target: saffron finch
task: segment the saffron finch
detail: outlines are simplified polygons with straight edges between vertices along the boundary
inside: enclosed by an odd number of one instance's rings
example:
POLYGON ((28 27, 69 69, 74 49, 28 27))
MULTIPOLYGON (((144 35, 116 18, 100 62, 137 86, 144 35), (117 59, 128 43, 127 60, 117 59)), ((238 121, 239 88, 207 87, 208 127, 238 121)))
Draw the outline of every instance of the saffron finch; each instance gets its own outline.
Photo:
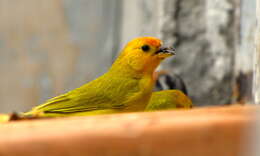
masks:
POLYGON ((153 77, 153 73, 162 60, 174 54, 174 49, 170 48, 162 47, 162 41, 153 37, 140 37, 129 42, 121 52, 119 56, 108 71, 103 75, 79 88, 72 90, 62 95, 53 98, 40 105, 35 107, 30 111, 23 114, 25 116, 49 117, 70 116, 78 116, 87 115, 104 114, 137 111, 143 111, 148 103, 151 96, 155 81, 153 77))

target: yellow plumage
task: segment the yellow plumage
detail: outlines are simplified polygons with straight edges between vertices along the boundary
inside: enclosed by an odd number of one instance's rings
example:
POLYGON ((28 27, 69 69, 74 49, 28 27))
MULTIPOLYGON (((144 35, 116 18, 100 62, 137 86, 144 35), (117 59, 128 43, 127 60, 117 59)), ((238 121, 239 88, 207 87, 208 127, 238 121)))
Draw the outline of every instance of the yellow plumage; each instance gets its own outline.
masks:
POLYGON ((10 115, 8 114, 0 114, 0 123, 8 122, 10 119, 10 115))
POLYGON ((109 71, 100 77, 80 87, 62 95, 52 98, 45 103, 34 108, 30 111, 23 114, 26 116, 36 116, 51 117, 60 116, 83 115, 103 114, 120 112, 143 111, 148 103, 151 96, 154 84, 153 73, 155 69, 163 59, 172 55, 173 55, 173 49, 161 47, 161 42, 159 39, 151 37, 143 37, 132 40, 127 45, 122 51, 120 55, 109 70, 109 71))
POLYGON ((149 102, 149 103, 146 108, 145 111, 155 111, 159 110, 176 109, 182 108, 184 109, 188 109, 192 108, 192 102, 189 98, 188 96, 187 96, 182 92, 178 90, 164 90, 160 91, 154 92, 153 93, 149 102))

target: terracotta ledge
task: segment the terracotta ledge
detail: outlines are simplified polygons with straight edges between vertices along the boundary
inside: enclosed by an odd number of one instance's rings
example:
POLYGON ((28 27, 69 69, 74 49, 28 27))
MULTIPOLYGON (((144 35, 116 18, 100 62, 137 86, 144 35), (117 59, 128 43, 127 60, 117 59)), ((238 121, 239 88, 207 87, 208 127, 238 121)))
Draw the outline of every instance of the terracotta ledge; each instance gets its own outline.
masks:
POLYGON ((69 155, 120 155, 124 156, 131 155, 157 155, 194 156, 236 156, 241 152, 241 148, 246 144, 245 135, 251 124, 255 122, 254 113, 260 107, 244 106, 234 106, 230 107, 226 107, 212 107, 189 110, 177 111, 171 111, 144 113, 137 113, 97 116, 85 117, 77 117, 28 121, 20 121, 0 124, 0 156, 5 155, 34 156, 41 155, 45 156, 56 155, 64 156, 69 155))

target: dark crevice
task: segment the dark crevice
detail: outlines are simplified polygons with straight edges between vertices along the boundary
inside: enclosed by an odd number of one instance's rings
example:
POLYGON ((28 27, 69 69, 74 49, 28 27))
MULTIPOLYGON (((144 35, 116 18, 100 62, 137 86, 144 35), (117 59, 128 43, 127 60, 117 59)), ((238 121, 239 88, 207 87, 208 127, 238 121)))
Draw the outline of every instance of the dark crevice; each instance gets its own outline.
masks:
POLYGON ((238 76, 236 78, 236 84, 235 89, 233 95, 236 101, 237 102, 242 104, 247 103, 251 101, 252 101, 252 85, 253 73, 251 72, 246 73, 240 72, 238 76))

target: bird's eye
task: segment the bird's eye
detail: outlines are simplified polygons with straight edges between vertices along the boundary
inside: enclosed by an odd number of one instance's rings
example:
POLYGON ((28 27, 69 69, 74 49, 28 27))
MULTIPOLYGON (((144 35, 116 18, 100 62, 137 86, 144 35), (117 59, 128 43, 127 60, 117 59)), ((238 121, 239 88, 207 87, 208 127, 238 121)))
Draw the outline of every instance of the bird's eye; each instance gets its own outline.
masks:
POLYGON ((146 52, 150 50, 150 46, 148 45, 143 45, 141 48, 142 50, 146 52))

